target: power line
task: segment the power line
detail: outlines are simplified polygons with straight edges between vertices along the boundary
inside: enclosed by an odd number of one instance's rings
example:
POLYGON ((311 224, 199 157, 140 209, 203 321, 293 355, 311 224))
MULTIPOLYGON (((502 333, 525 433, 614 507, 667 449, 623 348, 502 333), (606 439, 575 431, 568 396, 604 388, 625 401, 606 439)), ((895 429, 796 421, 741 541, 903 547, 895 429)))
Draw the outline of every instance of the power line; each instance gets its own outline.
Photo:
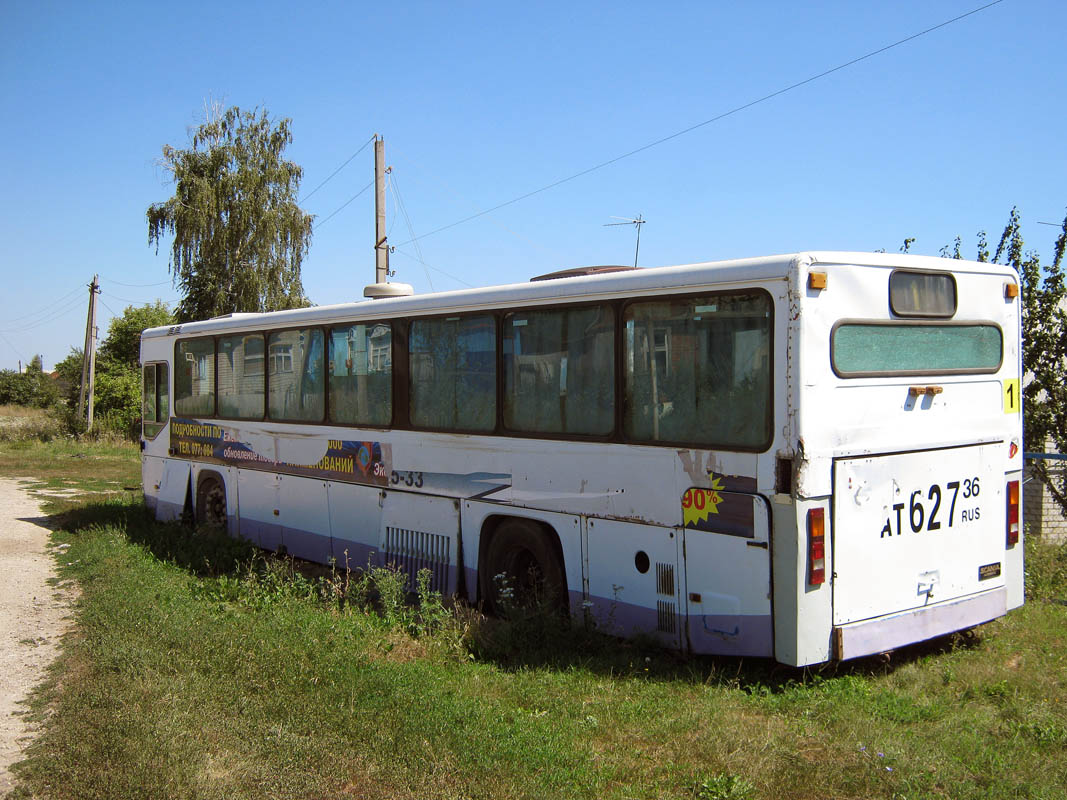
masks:
MULTIPOLYGON (((1005 0, 995 0, 984 5, 899 40, 754 100, 625 153, 507 201, 431 231, 418 237, 423 239, 486 215, 581 177, 728 117, 883 53, 999 4, 1005 0)), ((409 244, 412 239, 397 246, 409 244)))
POLYGON ((350 204, 375 184, 373 180, 369 183, 353 196, 329 215, 314 225, 313 230, 317 230, 322 225, 350 204))
POLYGON ((171 280, 155 283, 137 284, 132 284, 120 282, 109 278, 105 276, 100 276, 102 281, 105 280, 116 285, 128 288, 147 288, 171 284, 174 282, 171 280))
MULTIPOLYGON (((522 234, 515 231, 495 219, 490 219, 489 222, 510 235, 560 261, 566 261, 566 256, 555 250, 522 234)), ((473 204, 469 197, 465 196, 440 176, 405 154, 404 159, 406 163, 413 164, 441 185, 457 199, 467 203, 473 204)), ((400 152, 395 145, 390 145, 393 153, 400 152)))
POLYGON ((50 313, 58 305, 77 293, 84 291, 84 287, 79 286, 69 292, 47 306, 37 311, 26 314, 6 321, 5 324, 9 324, 42 314, 50 313))
MULTIPOLYGON (((113 293, 108 293, 112 298, 123 302, 138 305, 150 305, 152 301, 144 300, 136 300, 117 296, 113 293)), ((156 300, 162 302, 162 298, 157 297, 156 300)), ((168 303, 173 301, 167 301, 168 303)))
POLYGON ((111 312, 112 316, 117 318, 123 316, 116 312, 109 306, 104 302, 101 295, 100 302, 107 310, 111 312))
POLYGON ((423 255, 412 226, 410 218, 401 197, 395 175, 395 170, 390 170, 389 175, 390 186, 392 186, 397 207, 404 217, 409 234, 413 237, 412 242, 414 244, 418 259, 423 264, 424 269, 431 291, 434 291, 433 283, 428 270, 428 266, 423 260, 423 255))
POLYGON ((0 333, 23 333, 40 327, 49 324, 66 315, 73 309, 81 305, 81 298, 74 297, 59 308, 55 308, 48 312, 50 315, 43 318, 18 328, 11 328, 0 331, 0 333))
POLYGON ((429 264, 420 258, 395 248, 393 248, 393 251, 413 260, 417 261, 426 267, 440 273, 453 280, 469 288, 474 288, 473 284, 467 282, 439 268, 429 264))
POLYGON ((5 343, 9 346, 9 348, 19 356, 20 361, 27 363, 29 363, 18 349, 0 332, 0 339, 3 339, 5 343))
POLYGON ((314 194, 345 167, 371 143, 376 139, 377 134, 375 134, 323 181, 314 189, 302 198, 298 200, 298 204, 302 203, 314 194))

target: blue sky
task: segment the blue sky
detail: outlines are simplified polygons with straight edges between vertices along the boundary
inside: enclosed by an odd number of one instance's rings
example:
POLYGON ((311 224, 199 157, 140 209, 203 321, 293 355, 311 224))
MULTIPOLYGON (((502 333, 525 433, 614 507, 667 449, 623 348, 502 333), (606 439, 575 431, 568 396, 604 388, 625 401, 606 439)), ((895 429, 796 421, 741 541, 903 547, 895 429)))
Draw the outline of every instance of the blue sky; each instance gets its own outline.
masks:
MULTIPOLYGON (((178 300, 168 272, 168 250, 148 247, 145 209, 173 191, 156 162, 163 145, 184 146, 208 99, 291 118, 294 140, 286 155, 305 169, 301 195, 310 192, 376 132, 385 136, 386 154, 415 234, 429 232, 692 126, 983 5, 982 0, 871 2, 587 2, 199 3, 164 6, 140 4, 3 1, 0 31, 0 148, 4 170, 0 200, 0 369, 42 353, 47 369, 83 342, 88 281, 101 274, 101 336, 111 316, 132 303, 178 300)), ((775 98, 485 216, 420 240, 417 251, 392 193, 388 201, 395 278, 425 292, 517 281, 565 267, 633 262, 635 232, 612 218, 644 215, 640 264, 654 266, 815 249, 896 250, 905 236, 917 238, 912 251, 934 254, 959 233, 970 257, 979 228, 998 235, 1013 204, 1021 209, 1027 243, 1048 257, 1057 231, 1037 221, 1060 222, 1067 206, 1064 87, 1067 79, 1067 5, 1057 0, 1005 0, 993 7, 775 98)), ((325 220, 372 179, 372 153, 369 147, 303 204, 321 220, 302 271, 305 291, 318 304, 360 299, 373 274, 373 197, 370 191, 325 220)))

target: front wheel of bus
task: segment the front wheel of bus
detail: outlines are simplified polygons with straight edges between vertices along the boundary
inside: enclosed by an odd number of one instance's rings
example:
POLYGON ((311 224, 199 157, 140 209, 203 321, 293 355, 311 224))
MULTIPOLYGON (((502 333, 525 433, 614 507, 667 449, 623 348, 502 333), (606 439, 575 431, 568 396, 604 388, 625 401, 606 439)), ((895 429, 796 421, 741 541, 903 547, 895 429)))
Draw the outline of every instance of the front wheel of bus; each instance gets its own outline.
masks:
POLYGON ((227 509, 225 488, 219 479, 215 477, 208 477, 200 482, 197 493, 196 516, 198 525, 226 530, 227 524, 227 509))
POLYGON ((565 584, 562 566, 547 533, 537 524, 517 519, 509 519, 500 524, 494 533, 485 556, 485 569, 482 587, 488 611, 500 618, 515 612, 541 610, 556 614, 565 608, 565 584))

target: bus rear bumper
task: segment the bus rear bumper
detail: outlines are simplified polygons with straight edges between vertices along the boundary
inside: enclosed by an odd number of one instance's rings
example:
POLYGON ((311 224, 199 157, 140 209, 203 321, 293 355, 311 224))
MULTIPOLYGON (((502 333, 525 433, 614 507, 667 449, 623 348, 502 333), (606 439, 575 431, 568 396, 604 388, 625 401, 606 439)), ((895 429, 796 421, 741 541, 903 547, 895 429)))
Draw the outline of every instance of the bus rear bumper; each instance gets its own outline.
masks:
POLYGON ((1007 591, 1002 587, 975 595, 879 618, 833 627, 833 650, 835 660, 845 660, 883 652, 975 626, 1004 615, 1007 610, 1007 591))

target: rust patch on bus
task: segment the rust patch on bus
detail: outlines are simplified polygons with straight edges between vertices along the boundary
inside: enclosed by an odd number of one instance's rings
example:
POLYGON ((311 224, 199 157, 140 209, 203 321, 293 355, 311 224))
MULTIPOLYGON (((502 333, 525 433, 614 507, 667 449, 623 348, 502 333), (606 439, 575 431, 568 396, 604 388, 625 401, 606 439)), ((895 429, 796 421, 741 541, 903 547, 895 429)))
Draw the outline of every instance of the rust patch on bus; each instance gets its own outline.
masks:
POLYGON ((752 493, 757 492, 757 482, 755 477, 746 475, 726 474, 722 472, 713 454, 707 453, 706 463, 703 463, 700 451, 684 450, 677 450, 678 456, 684 470, 691 480, 691 485, 695 487, 711 487, 729 492, 752 493))

